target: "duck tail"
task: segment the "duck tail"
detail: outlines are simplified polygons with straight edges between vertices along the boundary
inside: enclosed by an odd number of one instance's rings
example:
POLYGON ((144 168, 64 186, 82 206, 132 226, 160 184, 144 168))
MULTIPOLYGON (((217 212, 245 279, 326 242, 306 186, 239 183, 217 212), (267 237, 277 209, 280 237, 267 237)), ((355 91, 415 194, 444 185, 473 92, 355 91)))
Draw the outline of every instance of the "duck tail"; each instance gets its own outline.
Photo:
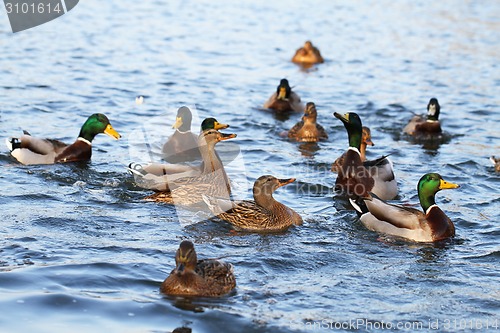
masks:
POLYGON ((142 167, 143 166, 138 163, 135 163, 133 162, 128 165, 127 170, 134 175, 141 177, 143 177, 148 174, 147 173, 142 167))
POLYGON ((359 197, 355 198, 356 199, 349 198, 349 200, 351 204, 356 211, 358 215, 358 217, 360 217, 364 214, 368 213, 369 211, 367 207, 363 198, 359 197))
POLYGON ((7 147, 11 153, 13 151, 16 149, 21 148, 21 142, 18 138, 14 138, 13 137, 9 138, 6 138, 5 142, 7 147))

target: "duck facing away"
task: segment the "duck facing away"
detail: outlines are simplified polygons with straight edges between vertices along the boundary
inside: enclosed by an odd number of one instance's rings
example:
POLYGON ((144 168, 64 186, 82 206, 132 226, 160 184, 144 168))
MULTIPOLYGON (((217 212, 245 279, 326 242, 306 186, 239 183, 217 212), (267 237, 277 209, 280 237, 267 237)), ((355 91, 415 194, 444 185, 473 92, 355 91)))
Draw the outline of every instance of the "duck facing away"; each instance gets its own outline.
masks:
MULTIPOLYGON (((368 127, 364 126, 362 128, 362 140, 360 145, 360 149, 361 161, 364 163, 366 160, 366 150, 367 146, 374 146, 374 144, 371 139, 371 131, 368 127)), ((339 157, 337 158, 333 164, 332 163, 331 171, 334 172, 338 173, 341 168, 345 158, 345 153, 344 153, 339 157)))
POLYGON ((118 140, 121 136, 111 125, 108 118, 103 114, 96 113, 90 116, 83 125, 77 138, 73 144, 68 145, 58 140, 37 138, 33 137, 27 132, 19 138, 12 138, 6 139, 6 143, 13 157, 17 159, 20 163, 27 165, 40 164, 50 164, 72 162, 83 161, 87 161, 91 159, 92 151, 92 141, 97 134, 104 133, 118 140))
POLYGON ((287 111, 304 112, 304 107, 299 96, 292 90, 287 79, 282 79, 279 84, 276 91, 266 102, 263 107, 267 109, 272 109, 278 112, 289 112, 287 111))
POLYGON ((294 225, 302 225, 303 221, 300 215, 292 209, 277 201, 273 197, 273 192, 280 187, 294 182, 295 178, 285 179, 277 179, 275 176, 265 175, 258 178, 255 182, 253 188, 253 192, 254 200, 232 201, 220 198, 207 196, 203 196, 203 199, 213 214, 219 218, 228 222, 233 225, 236 229, 255 232, 277 232, 285 230, 294 225))
POLYGON ((306 105, 305 111, 301 121, 297 123, 294 127, 292 127, 288 133, 288 137, 295 140, 299 142, 316 142, 328 139, 328 136, 325 130, 321 125, 317 123, 317 112, 315 104, 312 102, 308 102, 306 105))
POLYGON ((362 223, 369 229, 374 231, 405 238, 418 242, 432 242, 441 240, 455 236, 455 228, 453 223, 439 207, 435 204, 435 194, 442 189, 457 189, 459 185, 445 181, 438 173, 427 173, 418 182, 417 189, 420 202, 424 213, 416 209, 387 203, 374 196, 370 199, 359 198, 355 200, 350 199, 351 203, 356 210, 362 223))
POLYGON ((222 296, 233 290, 236 286, 236 280, 233 271, 233 265, 214 259, 208 259, 198 260, 197 255, 192 242, 188 241, 182 241, 176 253, 175 261, 177 266, 163 282, 160 287, 160 291, 165 294, 177 296, 188 296, 213 297, 222 296))
POLYGON ((314 64, 323 63, 324 61, 323 57, 322 57, 320 52, 310 41, 306 41, 303 47, 299 48, 296 52, 292 59, 292 62, 300 64, 314 64))
POLYGON ((442 132, 439 119, 440 110, 440 106, 436 98, 431 98, 427 106, 427 116, 425 117, 416 114, 404 128, 404 133, 419 138, 430 138, 437 135, 440 135, 442 132))
POLYGON ((343 164, 338 173, 335 185, 336 190, 349 196, 370 197, 370 192, 372 192, 384 200, 388 200, 392 199, 396 196, 398 191, 393 169, 392 162, 385 156, 375 160, 362 163, 360 149, 362 137, 362 125, 361 120, 356 113, 348 113, 342 115, 335 112, 334 116, 343 122, 348 133, 349 147, 345 155, 343 164))
POLYGON ((166 187, 166 189, 146 197, 145 199, 160 202, 185 206, 194 206, 203 203, 202 194, 206 195, 228 197, 231 193, 230 183, 224 168, 223 164, 215 150, 215 145, 219 142, 227 140, 236 137, 236 134, 228 134, 222 133, 214 129, 209 129, 200 134, 199 139, 199 147, 202 154, 203 162, 203 170, 201 174, 193 176, 180 177, 177 175, 174 179, 166 177, 160 178, 160 186, 166 187))

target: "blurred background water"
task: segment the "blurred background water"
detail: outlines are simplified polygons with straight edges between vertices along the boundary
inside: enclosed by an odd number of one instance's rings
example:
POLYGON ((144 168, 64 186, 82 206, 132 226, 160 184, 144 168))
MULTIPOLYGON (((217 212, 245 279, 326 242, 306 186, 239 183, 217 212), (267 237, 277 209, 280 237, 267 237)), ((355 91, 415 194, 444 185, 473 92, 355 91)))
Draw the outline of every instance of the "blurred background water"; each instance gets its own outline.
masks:
MULTIPOLYGON (((0 328, 1 332, 167 332, 184 325, 196 332, 296 332, 327 329, 356 319, 375 325, 417 322, 428 328, 430 322, 440 321, 439 331, 469 331, 500 323, 499 235, 500 181, 487 157, 499 154, 500 38, 500 2, 491 1, 354 1, 295 3, 280 1, 215 2, 205 1, 85 1, 62 17, 44 25, 12 35, 4 9, 0 27, 0 138, 19 135, 24 128, 37 136, 73 141, 86 117, 95 112, 105 113, 123 137, 119 142, 101 135, 95 139, 91 163, 45 166, 22 166, 10 157, 5 146, 1 151, 0 328), (188 215, 189 223, 181 223, 174 207, 141 201, 150 192, 138 189, 124 167, 142 156, 131 144, 140 130, 159 142, 169 136, 177 107, 188 104, 200 119, 211 116, 232 126, 227 131, 239 134, 233 142, 241 151, 239 163, 229 167, 239 196, 248 197, 252 182, 262 174, 298 178, 296 183, 278 190, 275 197, 302 214, 306 224, 279 235, 232 233, 227 225, 188 215), (368 158, 391 153, 400 189, 398 201, 418 207, 416 183, 425 172, 437 172, 462 186, 459 190, 439 192, 437 202, 456 224, 456 239, 436 245, 409 243, 365 230, 345 201, 335 197, 331 189, 336 176, 328 171, 331 163, 348 147, 344 126, 331 115, 336 112, 356 111, 371 129, 374 147, 369 147, 368 158), (161 296, 158 287, 173 267, 175 250, 182 239, 194 240, 200 258, 221 257, 234 264, 238 286, 234 293, 219 299, 186 299, 161 296), (312 146, 292 143, 278 135, 293 126, 301 116, 279 117, 259 109, 285 76, 303 100, 316 102, 320 123, 328 130, 330 140, 312 146), (430 97, 437 97, 442 107, 441 118, 447 141, 429 147, 403 137, 402 128, 414 113, 423 113, 430 97), (310 38, 326 59, 325 63, 305 71, 289 61, 297 48, 310 38), (133 102, 138 94, 146 96, 143 106, 133 102)), ((360 325, 358 331, 373 331, 374 327, 360 325)))

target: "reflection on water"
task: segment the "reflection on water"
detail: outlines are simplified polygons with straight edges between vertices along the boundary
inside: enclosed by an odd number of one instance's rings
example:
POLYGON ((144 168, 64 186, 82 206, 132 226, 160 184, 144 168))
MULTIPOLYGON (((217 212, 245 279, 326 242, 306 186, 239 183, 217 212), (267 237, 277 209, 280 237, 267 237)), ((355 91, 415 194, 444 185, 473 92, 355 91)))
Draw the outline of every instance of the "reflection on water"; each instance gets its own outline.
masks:
POLYGON ((27 129, 34 135, 74 140, 74 128, 95 111, 107 114, 124 139, 114 142, 97 136, 91 163, 21 167, 3 149, 0 154, 1 175, 0 304, 2 330, 9 331, 57 332, 132 331, 170 332, 181 327, 197 332, 274 332, 305 331, 307 322, 342 322, 364 318, 372 322, 422 321, 451 318, 495 318, 498 314, 497 280, 499 177, 488 160, 490 155, 500 155, 498 100, 500 84, 495 73, 499 57, 499 6, 498 2, 412 1, 369 3, 296 3, 250 2, 237 4, 222 2, 84 2, 62 18, 16 35, 2 31, 1 83, 0 135, 3 139, 27 129), (264 173, 298 180, 274 194, 276 199, 302 214, 305 224, 274 236, 235 232, 225 223, 166 205, 143 202, 148 192, 137 187, 125 168, 131 161, 161 161, 160 147, 170 134, 176 110, 185 104, 198 114, 192 126, 198 129, 200 120, 213 115, 239 137, 217 147, 238 199, 250 199, 252 182, 264 173), (347 149, 346 131, 331 113, 357 112, 377 143, 366 152, 368 160, 390 153, 401 193, 397 202, 419 208, 415 185, 422 175, 433 170, 464 186, 453 193, 441 193, 438 204, 456 224, 457 238, 437 244, 416 244, 370 232, 358 221, 348 202, 332 193, 336 175, 330 172, 331 163, 347 149), (173 267, 171 260, 182 239, 191 239, 207 257, 222 257, 236 267, 237 291, 221 299, 171 298, 160 295, 158 288, 173 267), (304 102, 313 101, 318 105, 318 122, 328 131, 329 140, 315 144, 301 144, 279 136, 299 121, 301 113, 278 114, 261 108, 282 77, 287 77, 304 102), (430 96, 439 97, 444 135, 439 141, 416 142, 402 134, 402 129, 414 114, 423 114, 430 96), (326 63, 306 69, 289 62, 297 47, 309 38, 319 45, 326 63), (145 96, 142 105, 134 101, 138 95, 145 96))

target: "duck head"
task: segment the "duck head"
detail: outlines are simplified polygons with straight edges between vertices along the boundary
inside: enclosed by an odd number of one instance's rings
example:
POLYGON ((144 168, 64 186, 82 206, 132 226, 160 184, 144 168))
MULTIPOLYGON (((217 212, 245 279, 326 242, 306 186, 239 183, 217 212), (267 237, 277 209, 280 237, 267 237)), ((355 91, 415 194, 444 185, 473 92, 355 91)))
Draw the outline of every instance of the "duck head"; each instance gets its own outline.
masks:
POLYGON ((201 125, 201 130, 202 132, 206 130, 213 129, 217 130, 221 129, 225 129, 231 126, 227 125, 229 124, 224 124, 220 123, 214 118, 208 118, 204 119, 201 125))
POLYGON ((198 143, 200 146, 204 145, 215 146, 215 144, 221 141, 224 141, 233 138, 235 138, 237 135, 233 133, 230 134, 222 133, 215 129, 210 129, 203 131, 198 137, 198 143))
POLYGON ((359 151, 361 143, 362 137, 362 125, 361 120, 357 114, 353 112, 345 113, 347 114, 342 115, 336 112, 335 111, 334 116, 342 121, 348 133, 349 146, 355 148, 359 151))
POLYGON ((427 120, 434 121, 438 121, 439 116, 440 112, 440 106, 437 99, 435 98, 431 98, 427 106, 427 120))
POLYGON ((97 134, 102 133, 106 134, 111 137, 118 140, 121 136, 111 125, 108 118, 103 114, 97 113, 90 116, 83 125, 80 132, 79 137, 91 142, 97 134))
POLYGON ((417 187, 418 194, 421 205, 424 211, 427 212, 428 208, 435 204, 435 194, 441 190, 446 189, 454 189, 459 188, 460 185, 445 181, 438 173, 426 173, 419 181, 417 187))
POLYGON ((197 262, 197 256, 194 247, 193 243, 189 241, 182 241, 180 245, 178 250, 177 250, 175 259, 176 263, 175 273, 179 276, 184 274, 195 269, 197 262))
POLYGON ((291 91, 291 89, 289 83, 287 79, 281 79, 280 83, 277 88, 277 98, 282 100, 287 99, 289 98, 291 91))
POLYGON ((374 146, 374 144, 371 140, 371 131, 368 127, 364 126, 362 128, 362 143, 363 143, 370 146, 374 146))
POLYGON ((257 204, 263 207, 269 207, 274 200, 272 196, 273 192, 280 187, 284 186, 293 182, 297 179, 294 178, 280 179, 270 175, 263 175, 254 182, 253 191, 254 198, 257 204))
POLYGON ((317 119, 317 111, 314 103, 312 102, 308 102, 306 105, 306 106, 303 118, 304 121, 307 121, 315 123, 317 119))
POLYGON ((178 109, 175 122, 172 126, 172 128, 177 129, 177 130, 182 132, 186 132, 191 130, 192 116, 192 114, 189 108, 185 106, 183 106, 178 109))

